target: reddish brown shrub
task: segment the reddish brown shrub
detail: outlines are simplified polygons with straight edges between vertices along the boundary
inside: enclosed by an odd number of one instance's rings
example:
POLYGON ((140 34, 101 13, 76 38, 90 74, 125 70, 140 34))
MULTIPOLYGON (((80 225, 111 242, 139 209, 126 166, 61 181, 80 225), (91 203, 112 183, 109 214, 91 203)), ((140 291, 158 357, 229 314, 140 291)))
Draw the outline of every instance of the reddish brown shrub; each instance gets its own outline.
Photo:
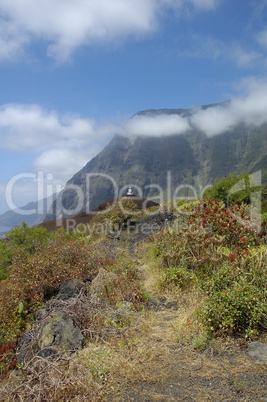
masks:
POLYGON ((30 255, 22 250, 18 251, 13 258, 12 265, 9 270, 8 278, 0 283, 0 341, 13 340, 24 330, 32 312, 37 309, 44 300, 55 293, 62 282, 75 278, 83 280, 91 280, 96 276, 101 261, 108 258, 112 262, 114 255, 110 255, 108 247, 99 245, 96 247, 88 244, 88 240, 72 239, 66 240, 65 234, 59 233, 53 242, 48 243, 44 248, 37 249, 34 255, 30 255))

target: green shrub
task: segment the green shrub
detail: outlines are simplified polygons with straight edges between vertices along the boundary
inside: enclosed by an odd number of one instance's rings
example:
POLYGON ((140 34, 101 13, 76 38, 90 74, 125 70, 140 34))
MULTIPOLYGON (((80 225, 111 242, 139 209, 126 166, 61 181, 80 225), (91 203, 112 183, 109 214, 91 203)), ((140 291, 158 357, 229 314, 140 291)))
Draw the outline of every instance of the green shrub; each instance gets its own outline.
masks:
POLYGON ((264 188, 261 186, 254 186, 250 179, 249 174, 243 173, 240 175, 233 175, 231 172, 228 176, 223 178, 218 181, 212 186, 205 191, 204 196, 208 196, 210 199, 222 201, 226 205, 235 202, 239 204, 243 203, 248 204, 250 203, 250 197, 251 193, 256 191, 260 191, 264 188))
POLYGON ((1 241, 0 242, 0 280, 3 280, 7 278, 8 268, 11 265, 13 256, 17 250, 22 250, 27 253, 34 254, 35 250, 42 245, 43 246, 47 244, 48 240, 55 235, 49 233, 46 229, 38 226, 30 227, 23 221, 21 226, 16 226, 6 234, 7 238, 1 241))
POLYGON ((8 266, 11 264, 12 259, 12 255, 13 253, 11 249, 5 240, 1 240, 3 241, 0 241, 0 281, 6 279, 7 277, 8 266))
POLYGON ((261 328, 265 326, 267 314, 267 293, 266 289, 262 290, 252 283, 247 280, 246 275, 244 271, 234 266, 222 266, 208 285, 206 304, 200 312, 200 317, 208 332, 213 335, 231 335, 240 333, 248 336, 252 336, 258 333, 261 328))
POLYGON ((194 281, 194 274, 185 269, 183 266, 175 266, 171 267, 165 267, 164 271, 160 285, 163 289, 172 285, 182 288, 190 287, 194 281))
POLYGON ((21 246, 27 252, 33 254, 37 246, 41 244, 45 244, 48 240, 51 235, 49 233, 44 227, 38 226, 30 227, 23 221, 21 226, 16 226, 11 230, 7 234, 7 238, 9 238, 11 243, 11 249, 15 250, 21 246))
POLYGON ((221 246, 223 241, 217 236, 212 236, 203 230, 191 230, 186 228, 182 230, 182 229, 162 231, 155 237, 156 247, 155 245, 156 253, 161 258, 163 267, 167 273, 173 276, 179 267, 180 271, 183 268, 192 273, 193 272, 198 275, 205 273, 213 272, 213 267, 218 265, 225 257, 221 246))
POLYGON ((21 247, 13 254, 12 264, 9 268, 6 280, 0 282, 0 342, 15 341, 27 327, 32 318, 32 314, 40 307, 44 301, 52 297, 57 291, 60 284, 74 278, 86 281, 92 281, 96 276, 100 267, 107 270, 112 270, 118 274, 118 280, 105 296, 105 304, 109 304, 114 307, 118 303, 125 301, 132 304, 133 309, 138 309, 144 298, 142 289, 140 287, 135 268, 126 258, 122 258, 117 262, 117 252, 104 242, 95 244, 90 244, 87 239, 67 238, 63 231, 59 231, 45 245, 36 245, 35 254, 30 254, 21 247))
POLYGON ((198 284, 206 293, 206 302, 199 315, 210 336, 244 334, 251 337, 267 326, 267 279, 266 248, 262 235, 256 231, 254 225, 246 214, 246 206, 236 204, 227 208, 220 201, 204 198, 196 208, 191 210, 186 226, 178 228, 168 228, 162 231, 154 237, 154 254, 160 261, 163 272, 161 286, 175 285, 181 288, 198 284))

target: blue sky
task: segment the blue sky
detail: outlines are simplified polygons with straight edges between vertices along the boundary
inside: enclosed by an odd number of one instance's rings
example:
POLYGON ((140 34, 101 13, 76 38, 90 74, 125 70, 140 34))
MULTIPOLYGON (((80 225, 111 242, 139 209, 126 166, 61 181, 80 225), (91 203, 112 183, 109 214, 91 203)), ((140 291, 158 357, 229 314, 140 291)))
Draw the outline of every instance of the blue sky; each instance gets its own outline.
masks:
POLYGON ((242 120, 259 124, 267 120, 267 0, 44 0, 0 0, 0 214, 13 205, 20 206, 37 198, 42 184, 45 196, 47 185, 53 186, 54 190, 58 189, 104 147, 115 133, 139 133, 159 135, 158 126, 166 133, 181 132, 187 129, 188 121, 162 120, 155 123, 149 120, 136 122, 132 125, 126 120, 139 110, 165 108, 187 108, 205 104, 232 100, 227 109, 211 114, 197 113, 194 122, 209 135, 215 135, 235 123, 242 120), (43 172, 44 182, 40 183, 40 176, 36 172, 43 172), (13 178, 13 185, 8 187, 9 195, 5 189, 13 178))

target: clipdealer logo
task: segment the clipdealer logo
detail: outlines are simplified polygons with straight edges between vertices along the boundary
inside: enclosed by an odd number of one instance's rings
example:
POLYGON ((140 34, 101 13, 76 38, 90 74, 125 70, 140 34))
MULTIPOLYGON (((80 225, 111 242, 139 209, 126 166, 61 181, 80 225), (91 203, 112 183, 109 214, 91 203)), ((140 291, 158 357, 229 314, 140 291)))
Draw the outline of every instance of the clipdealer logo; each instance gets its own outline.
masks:
MULTIPOLYGON (((84 211, 93 215, 92 208, 92 189, 97 181, 98 187, 108 184, 111 189, 114 200, 104 212, 111 211, 119 198, 120 208, 124 211, 124 206, 120 199, 121 196, 125 195, 129 186, 132 188, 134 195, 145 200, 145 194, 151 193, 155 194, 148 198, 156 202, 161 206, 166 200, 171 201, 172 205, 177 205, 177 202, 182 198, 186 200, 196 200, 202 197, 205 191, 211 185, 198 187, 188 184, 181 184, 173 189, 171 171, 168 171, 166 177, 166 184, 163 188, 157 184, 152 183, 142 188, 136 184, 130 183, 119 188, 118 184, 112 176, 102 173, 90 173, 86 174, 84 188, 74 184, 69 184, 63 188, 63 186, 53 182, 54 178, 52 173, 45 174, 42 170, 36 173, 28 172, 20 173, 12 177, 9 181, 6 187, 6 201, 9 208, 18 214, 24 216, 28 216, 34 214, 43 215, 47 213, 44 200, 56 193, 58 194, 54 203, 57 225, 62 226, 62 217, 71 218, 84 211), (14 200, 16 192, 29 182, 34 186, 38 201, 37 208, 26 210, 17 206, 14 200), (64 199, 68 192, 75 201, 69 209, 64 205, 64 199)), ((245 226, 253 224, 254 230, 260 231, 261 223, 261 200, 262 196, 260 188, 262 184, 261 170, 249 175, 249 186, 252 190, 250 194, 250 224, 248 220, 235 215, 238 222, 245 226)), ((246 189, 245 179, 242 179, 232 187, 228 194, 228 208, 229 206, 229 201, 232 195, 246 189)), ((176 210, 185 215, 187 212, 180 210, 178 205, 176 210)), ((146 209, 146 205, 143 205, 143 209, 146 209)))

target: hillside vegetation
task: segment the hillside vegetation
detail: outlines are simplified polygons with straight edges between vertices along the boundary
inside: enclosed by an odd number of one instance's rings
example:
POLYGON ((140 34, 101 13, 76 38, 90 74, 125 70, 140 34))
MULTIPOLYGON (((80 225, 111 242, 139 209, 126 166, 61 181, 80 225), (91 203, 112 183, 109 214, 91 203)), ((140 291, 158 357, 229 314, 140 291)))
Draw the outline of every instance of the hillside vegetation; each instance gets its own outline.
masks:
MULTIPOLYGON (((122 240, 111 238, 99 231, 68 234, 62 230, 51 233, 40 227, 30 228, 25 224, 12 230, 5 241, 0 242, 0 337, 1 347, 0 363, 3 400, 74 400, 119 400, 120 389, 124 383, 126 393, 130 398, 129 383, 134 384, 153 378, 158 382, 157 369, 166 361, 172 367, 174 355, 170 353, 170 348, 184 350, 180 357, 183 364, 196 366, 201 352, 217 349, 217 353, 236 343, 236 338, 244 345, 254 339, 266 339, 267 323, 267 272, 266 221, 262 221, 261 225, 250 217, 251 210, 247 194, 260 189, 247 187, 235 195, 234 201, 223 198, 230 187, 247 176, 238 177, 230 175, 211 187, 203 199, 192 201, 182 199, 175 205, 168 203, 161 207, 175 215, 176 220, 148 237, 144 243, 135 245, 135 252, 131 253, 131 233, 122 240), (84 281, 88 289, 87 297, 81 295, 64 307, 70 312, 75 303, 74 318, 75 324, 84 334, 83 350, 78 351, 63 351, 53 359, 34 359, 25 367, 16 365, 16 349, 24 332, 30 331, 34 323, 36 311, 54 298, 61 283, 75 278, 84 281), (96 293, 91 286, 92 280, 103 270, 110 274, 114 274, 112 283, 96 293)), ((89 223, 96 228, 97 224, 110 223, 115 226, 127 218, 135 217, 136 206, 128 202, 126 213, 116 207, 107 214, 97 215, 89 223)), ((233 378, 229 391, 247 392, 246 396, 255 395, 255 388, 248 389, 233 378)), ((205 375, 209 377, 208 362, 203 360, 205 375)), ((214 365, 213 372, 223 381, 222 374, 214 365)), ((169 379, 168 371, 162 368, 162 378, 169 379)), ((201 390, 195 387, 190 395, 196 397, 201 390)), ((239 364, 235 369, 237 377, 243 370, 239 364)), ((262 217, 266 216, 264 199, 262 217)), ((261 376, 262 371, 259 367, 257 375, 261 376)), ((153 209, 142 213, 153 213, 153 209)), ((252 374, 256 376, 255 367, 252 374)))

